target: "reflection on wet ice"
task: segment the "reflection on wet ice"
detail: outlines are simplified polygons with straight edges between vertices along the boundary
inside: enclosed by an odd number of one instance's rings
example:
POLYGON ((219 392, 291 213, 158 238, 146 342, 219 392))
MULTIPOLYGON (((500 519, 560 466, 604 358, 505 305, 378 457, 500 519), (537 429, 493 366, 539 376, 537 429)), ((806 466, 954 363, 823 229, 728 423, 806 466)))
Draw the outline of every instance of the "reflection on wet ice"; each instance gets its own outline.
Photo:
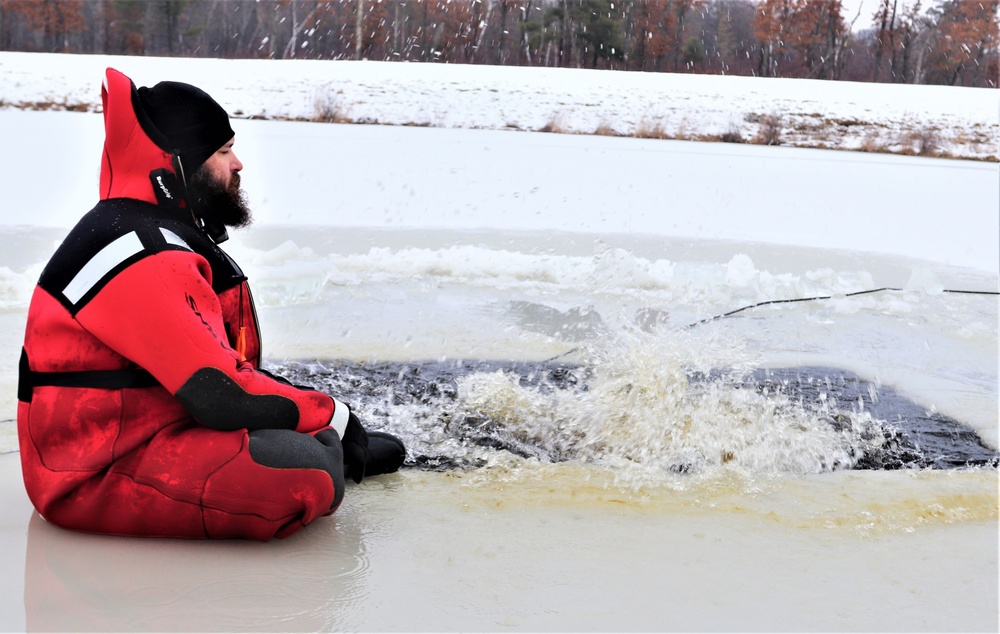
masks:
POLYGON ((24 579, 24 602, 27 631, 279 631, 298 630, 321 631, 358 629, 356 604, 363 598, 363 580, 369 565, 362 538, 363 526, 352 522, 324 521, 286 540, 263 543, 240 541, 191 541, 171 539, 138 539, 81 534, 61 529, 46 522, 35 511, 29 520, 24 579))

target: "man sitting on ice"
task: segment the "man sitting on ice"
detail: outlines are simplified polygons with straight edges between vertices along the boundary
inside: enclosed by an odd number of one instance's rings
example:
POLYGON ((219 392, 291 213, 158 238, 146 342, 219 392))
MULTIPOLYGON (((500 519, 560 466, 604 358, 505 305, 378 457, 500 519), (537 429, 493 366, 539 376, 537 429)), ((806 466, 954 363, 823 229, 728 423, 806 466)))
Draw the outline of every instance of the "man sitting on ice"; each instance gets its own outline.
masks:
POLYGON ((345 476, 356 480, 397 470, 406 456, 402 442, 389 434, 366 431, 347 405, 318 391, 294 385, 261 369, 259 329, 246 276, 217 244, 227 238, 226 227, 244 226, 251 220, 240 185, 241 163, 233 151, 234 136, 226 111, 206 93, 191 85, 168 81, 137 89, 128 77, 109 67, 102 91, 106 135, 100 178, 100 201, 72 230, 43 271, 31 301, 20 364, 18 430, 25 486, 33 505, 46 520, 65 528, 107 534, 196 538, 247 538, 263 540, 291 535, 319 517, 331 514, 343 500, 345 476))

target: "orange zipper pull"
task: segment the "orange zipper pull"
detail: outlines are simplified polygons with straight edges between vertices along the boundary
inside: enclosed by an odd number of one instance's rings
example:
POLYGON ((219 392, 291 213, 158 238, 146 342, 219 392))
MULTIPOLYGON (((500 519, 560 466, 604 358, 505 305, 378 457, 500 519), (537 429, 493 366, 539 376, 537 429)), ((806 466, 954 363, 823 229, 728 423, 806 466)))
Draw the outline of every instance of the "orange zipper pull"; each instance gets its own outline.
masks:
POLYGON ((235 350, 239 356, 240 362, 246 361, 246 326, 241 326, 238 332, 235 350))

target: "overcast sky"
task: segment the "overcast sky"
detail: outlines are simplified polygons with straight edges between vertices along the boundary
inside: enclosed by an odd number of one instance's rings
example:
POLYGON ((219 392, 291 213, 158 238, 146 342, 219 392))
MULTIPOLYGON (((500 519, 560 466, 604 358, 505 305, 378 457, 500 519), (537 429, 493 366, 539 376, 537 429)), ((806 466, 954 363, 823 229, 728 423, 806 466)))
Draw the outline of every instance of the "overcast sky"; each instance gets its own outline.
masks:
MULTIPOLYGON (((853 27, 855 31, 865 29, 873 25, 872 17, 876 10, 880 0, 841 0, 844 9, 843 16, 848 26, 858 13, 860 7, 861 13, 853 27)), ((938 4, 937 0, 922 0, 922 14, 929 8, 938 4)), ((900 0, 899 5, 899 11, 914 4, 916 0, 900 0)))
POLYGON ((861 10, 860 15, 854 25, 854 30, 861 30, 867 28, 872 25, 872 15, 875 11, 878 4, 878 0, 841 0, 844 9, 843 16, 848 25, 858 14, 859 6, 861 10))

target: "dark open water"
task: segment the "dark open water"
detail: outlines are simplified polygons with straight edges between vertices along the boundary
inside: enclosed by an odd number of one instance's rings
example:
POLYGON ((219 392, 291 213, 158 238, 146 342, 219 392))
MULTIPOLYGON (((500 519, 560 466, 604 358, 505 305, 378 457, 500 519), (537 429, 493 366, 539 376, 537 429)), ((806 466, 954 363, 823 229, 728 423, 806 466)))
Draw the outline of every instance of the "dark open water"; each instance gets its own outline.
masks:
MULTIPOLYGON (((523 457, 552 462, 577 459, 541 439, 511 433, 504 425, 464 410, 459 403, 458 380, 476 373, 503 373, 517 378, 518 384, 539 394, 561 390, 586 392, 591 371, 585 366, 530 362, 452 361, 439 362, 377 363, 368 364, 340 361, 292 362, 271 368, 296 383, 307 384, 337 396, 362 413, 366 427, 391 430, 408 441, 407 467, 438 470, 475 467, 483 463, 484 450, 506 450, 523 457)), ((934 412, 897 392, 892 386, 876 385, 852 373, 835 368, 799 367, 757 370, 733 382, 733 390, 751 390, 760 395, 781 395, 805 411, 826 412, 824 419, 836 429, 850 424, 848 412, 866 411, 875 421, 883 442, 861 445, 851 468, 862 470, 929 469, 958 469, 976 466, 997 468, 1000 454, 986 446, 974 431, 962 422, 934 412), (830 403, 840 404, 843 414, 827 407, 830 403)), ((691 383, 718 380, 716 376, 688 375, 691 383)), ((675 464, 671 469, 683 473, 689 465, 675 464)))

